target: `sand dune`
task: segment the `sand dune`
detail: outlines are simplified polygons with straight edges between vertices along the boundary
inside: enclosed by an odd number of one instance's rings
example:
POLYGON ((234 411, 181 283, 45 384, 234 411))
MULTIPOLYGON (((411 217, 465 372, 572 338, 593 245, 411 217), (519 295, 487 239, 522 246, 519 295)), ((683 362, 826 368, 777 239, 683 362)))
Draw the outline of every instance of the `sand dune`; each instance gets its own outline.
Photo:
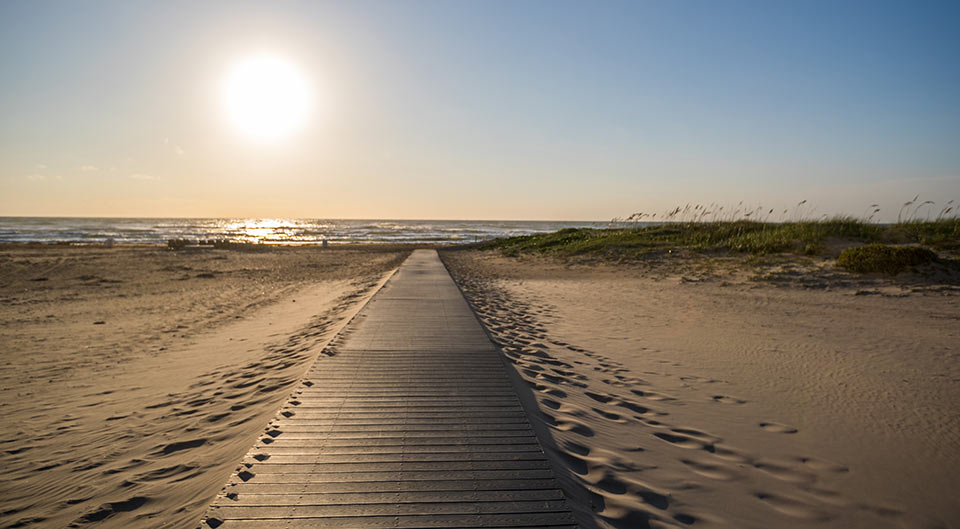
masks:
POLYGON ((816 288, 746 280, 733 274, 720 280, 613 266, 567 266, 546 260, 517 260, 479 252, 446 252, 444 260, 527 387, 568 493, 586 527, 640 528, 645 527, 956 527, 960 512, 956 497, 956 475, 960 469, 959 364, 960 298, 952 287, 901 288, 892 283, 862 286, 849 278, 843 289, 829 289, 829 281, 816 288), (862 296, 864 290, 891 294, 862 296))
POLYGON ((321 349, 404 256, 404 251, 365 249, 316 250, 308 248, 253 252, 176 252, 147 248, 41 248, 7 247, 0 253, 0 385, 0 450, 4 451, 4 472, 0 480, 0 527, 192 527, 233 469, 321 349))

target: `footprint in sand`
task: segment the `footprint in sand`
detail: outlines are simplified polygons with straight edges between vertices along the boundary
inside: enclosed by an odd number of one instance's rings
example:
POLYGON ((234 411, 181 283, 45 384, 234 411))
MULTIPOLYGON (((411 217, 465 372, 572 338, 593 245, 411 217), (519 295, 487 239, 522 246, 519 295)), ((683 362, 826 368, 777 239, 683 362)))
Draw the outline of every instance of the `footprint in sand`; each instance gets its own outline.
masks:
POLYGON ((154 451, 154 455, 166 455, 183 450, 187 450, 201 446, 207 443, 207 439, 201 438, 199 439, 189 440, 187 441, 170 443, 159 447, 154 451))
POLYGON ((540 390, 544 393, 561 399, 567 397, 567 393, 562 390, 554 388, 547 388, 544 390, 540 390))
POLYGON ((645 425, 656 428, 663 428, 668 427, 659 421, 651 419, 647 419, 641 416, 635 416, 635 418, 645 425))
POLYGON ((583 394, 598 402, 606 404, 616 399, 611 395, 603 395, 587 391, 583 394))
POLYGON ((591 408, 592 411, 601 417, 607 420, 618 423, 625 423, 628 421, 620 415, 616 413, 609 412, 596 408, 591 408))
POLYGON ((680 461, 688 467, 693 472, 699 475, 712 479, 722 481, 732 481, 741 477, 740 473, 733 469, 727 467, 721 464, 716 464, 700 460, 692 459, 681 459, 680 461))
POLYGON ((590 454, 591 450, 588 446, 573 441, 567 440, 562 442, 562 447, 565 451, 577 454, 582 456, 586 456, 590 454))
POLYGON ((626 400, 624 400, 616 404, 616 406, 627 409, 635 413, 642 415, 646 415, 651 414, 651 409, 645 406, 640 405, 626 400))
POLYGON ((130 512, 136 510, 150 502, 151 498, 140 496, 136 496, 123 501, 107 503, 101 506, 95 511, 88 513, 74 523, 79 525, 99 522, 108 518, 119 512, 130 512))
MULTIPOLYGON (((638 480, 625 478, 607 470, 585 480, 597 491, 602 508, 597 510, 599 515, 617 528, 636 527, 651 527, 651 520, 663 520, 662 515, 666 515, 671 503, 670 495, 638 480)), ((673 519, 688 525, 695 522, 696 518, 687 514, 675 513, 673 519)))
POLYGON ((562 405, 560 402, 547 398, 543 398, 540 402, 547 407, 555 410, 559 409, 562 405))
POLYGON ((557 453, 565 465, 564 466, 574 473, 583 476, 587 475, 590 469, 588 463, 582 458, 575 454, 570 452, 561 451, 557 453))
POLYGON ((845 473, 850 471, 849 467, 826 460, 805 456, 796 458, 797 462, 816 471, 825 471, 837 473, 845 473))
POLYGON ((632 393, 636 395, 650 400, 659 401, 674 401, 678 399, 670 395, 665 394, 657 392, 649 391, 635 390, 631 390, 632 393))
POLYGON ((753 460, 751 457, 737 450, 725 446, 721 446, 715 446, 714 455, 720 458, 739 463, 749 463, 753 460))
POLYGON ((754 467, 767 473, 779 479, 795 483, 802 483, 811 484, 817 480, 817 475, 794 467, 788 464, 782 464, 775 462, 764 460, 754 462, 754 467))
POLYGON ((793 434, 798 432, 798 429, 791 426, 779 423, 771 422, 762 422, 758 424, 762 429, 768 432, 774 433, 789 434, 793 434))
POLYGON ((656 432, 652 435, 661 440, 681 448, 705 450, 713 453, 714 449, 713 443, 707 442, 690 436, 679 434, 675 434, 663 432, 656 432))
POLYGON ((748 401, 725 395, 715 395, 711 397, 714 402, 725 404, 730 404, 735 405, 744 404, 748 401))
POLYGON ((541 411, 541 415, 547 424, 559 431, 568 431, 586 437, 592 437, 596 434, 593 429, 579 421, 567 417, 561 418, 557 418, 550 414, 541 411))

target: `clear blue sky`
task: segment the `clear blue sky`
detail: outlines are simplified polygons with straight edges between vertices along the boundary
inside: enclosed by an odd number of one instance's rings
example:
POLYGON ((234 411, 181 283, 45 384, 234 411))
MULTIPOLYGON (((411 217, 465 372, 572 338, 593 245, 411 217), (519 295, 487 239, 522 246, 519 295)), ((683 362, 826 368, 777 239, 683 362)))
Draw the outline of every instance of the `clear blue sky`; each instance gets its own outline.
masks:
POLYGON ((960 194, 960 2, 677 1, 647 2, 425 2, 6 1, 0 4, 0 215, 171 216, 256 216, 406 218, 606 219, 639 211, 661 211, 687 203, 749 204, 781 209, 806 199, 821 213, 861 215, 869 203, 880 203, 887 220, 914 194, 942 204, 960 194), (222 115, 217 88, 232 64, 262 49, 290 59, 308 78, 316 103, 307 126, 282 144, 260 145, 232 130, 222 115))

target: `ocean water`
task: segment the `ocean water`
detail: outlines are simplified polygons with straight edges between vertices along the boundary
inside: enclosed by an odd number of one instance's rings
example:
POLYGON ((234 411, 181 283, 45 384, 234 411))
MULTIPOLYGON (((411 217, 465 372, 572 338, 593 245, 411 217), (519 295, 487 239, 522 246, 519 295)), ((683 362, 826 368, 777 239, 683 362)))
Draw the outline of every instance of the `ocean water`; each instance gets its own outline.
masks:
POLYGON ((550 232, 565 228, 606 227, 607 222, 498 221, 384 220, 225 218, 72 218, 50 217, 0 217, 0 242, 63 242, 83 244, 101 243, 110 238, 117 243, 164 244, 171 239, 226 239, 237 242, 259 242, 275 244, 313 244, 326 240, 332 243, 428 243, 451 244, 479 241, 500 237, 550 232))

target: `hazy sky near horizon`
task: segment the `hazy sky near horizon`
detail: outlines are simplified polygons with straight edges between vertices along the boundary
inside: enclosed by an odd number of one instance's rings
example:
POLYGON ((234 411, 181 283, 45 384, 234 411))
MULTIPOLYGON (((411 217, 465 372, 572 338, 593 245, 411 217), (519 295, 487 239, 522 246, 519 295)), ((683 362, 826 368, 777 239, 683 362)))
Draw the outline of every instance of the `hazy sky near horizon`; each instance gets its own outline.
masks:
POLYGON ((640 211, 662 211, 688 203, 744 204, 782 209, 806 199, 820 213, 863 215, 869 203, 881 203, 883 219, 895 218, 900 204, 918 194, 941 205, 960 196, 960 6, 957 2, 715 1, 608 2, 534 1, 321 1, 5 1, 0 6, 0 216, 242 216, 344 218, 550 219, 604 220, 640 211), (302 72, 314 104, 302 129, 280 142, 261 142, 241 133, 224 116, 220 86, 232 65, 261 51, 288 58, 302 72))

